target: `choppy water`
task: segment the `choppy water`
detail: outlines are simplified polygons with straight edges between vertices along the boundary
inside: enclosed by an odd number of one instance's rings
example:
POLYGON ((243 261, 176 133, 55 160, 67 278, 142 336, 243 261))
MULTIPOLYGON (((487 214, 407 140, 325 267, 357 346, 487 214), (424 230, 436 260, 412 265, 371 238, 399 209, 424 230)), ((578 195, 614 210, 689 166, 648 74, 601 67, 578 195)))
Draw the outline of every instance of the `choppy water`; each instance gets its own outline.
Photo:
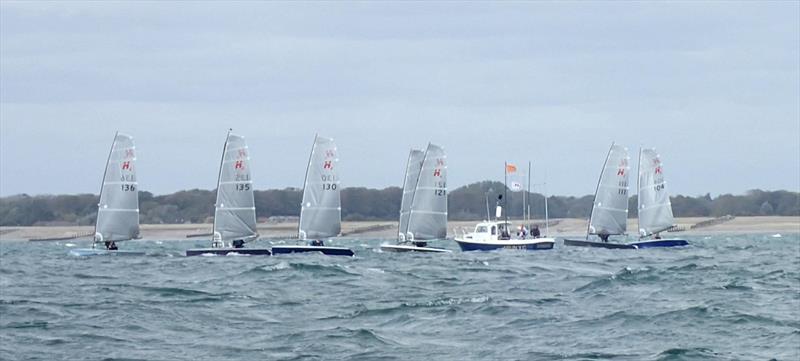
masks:
POLYGON ((295 255, 268 257, 182 257, 183 250, 203 243, 191 241, 136 241, 122 247, 148 250, 147 257, 69 257, 66 243, 3 242, 0 246, 0 360, 318 360, 331 359, 366 360, 573 360, 604 359, 627 360, 800 360, 800 235, 775 238, 766 235, 690 237, 691 248, 658 250, 608 250, 565 247, 559 242, 553 251, 432 254, 392 254, 375 251, 381 241, 338 241, 355 249, 358 257, 328 257, 320 255, 295 255))

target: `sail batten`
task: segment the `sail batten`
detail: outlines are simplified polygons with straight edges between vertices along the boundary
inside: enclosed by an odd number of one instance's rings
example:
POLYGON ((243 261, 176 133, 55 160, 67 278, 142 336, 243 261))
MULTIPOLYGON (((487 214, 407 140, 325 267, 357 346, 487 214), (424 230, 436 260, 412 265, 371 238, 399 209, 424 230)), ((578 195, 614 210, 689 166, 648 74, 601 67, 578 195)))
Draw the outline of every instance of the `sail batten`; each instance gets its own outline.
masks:
POLYGON ((429 143, 422 158, 421 166, 409 207, 406 239, 425 240, 442 239, 446 238, 447 216, 447 171, 446 156, 443 148, 437 145, 429 143))
POLYGON ((138 183, 136 175, 135 156, 135 148, 132 136, 120 133, 116 133, 107 161, 101 188, 97 219, 95 229, 95 241, 123 241, 138 238, 139 230, 138 183))
POLYGON ((599 179, 589 223, 588 234, 603 234, 612 235, 625 234, 627 227, 628 201, 629 158, 627 149, 617 144, 613 144, 610 148, 599 179))
POLYGON ((250 160, 246 144, 245 138, 229 132, 223 150, 217 186, 217 196, 215 206, 213 233, 218 241, 229 242, 235 240, 252 240, 258 237, 256 225, 256 220, 250 160))
POLYGON ((666 184, 663 173, 663 165, 659 156, 655 149, 649 148, 640 150, 639 163, 638 186, 638 211, 639 233, 642 238, 672 228, 674 224, 674 218, 668 192, 666 188, 666 184))
POLYGON ((337 174, 338 168, 338 150, 333 139, 316 136, 312 148, 304 183, 298 233, 300 238, 317 239, 338 236, 341 232, 341 215, 340 182, 337 174))

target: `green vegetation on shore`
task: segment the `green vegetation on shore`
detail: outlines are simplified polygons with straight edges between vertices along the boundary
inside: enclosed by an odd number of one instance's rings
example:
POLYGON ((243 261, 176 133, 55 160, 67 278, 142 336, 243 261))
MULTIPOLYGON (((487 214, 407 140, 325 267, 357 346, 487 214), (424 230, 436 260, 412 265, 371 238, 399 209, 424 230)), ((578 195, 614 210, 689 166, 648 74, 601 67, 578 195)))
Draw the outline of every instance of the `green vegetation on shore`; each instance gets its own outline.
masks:
MULTIPOLYGON (((62 225, 92 225, 96 216, 98 196, 90 194, 70 195, 45 195, 29 196, 24 194, 0 198, 0 226, 62 225)), ((800 192, 752 190, 743 195, 726 194, 713 198, 709 194, 693 197, 680 195, 671 197, 674 214, 678 217, 716 217, 725 215, 744 216, 800 216, 800 192)), ((198 223, 207 222, 213 215, 214 191, 194 189, 171 194, 155 196, 148 192, 140 192, 140 221, 145 224, 198 223)), ((348 221, 371 220, 394 220, 398 216, 401 194, 401 188, 370 189, 357 187, 342 189, 342 218, 348 221)), ((503 183, 483 181, 458 188, 449 193, 449 220, 470 220, 486 218, 486 198, 488 193, 490 210, 493 214, 498 193, 503 189, 503 183)), ((298 216, 302 190, 293 188, 278 190, 255 191, 257 214, 260 219, 278 216, 298 216)), ((590 211, 593 196, 588 195, 583 197, 561 196, 549 196, 548 201, 549 215, 553 218, 587 218, 590 211)), ((509 216, 521 217, 523 207, 522 192, 509 192, 509 216)), ((534 192, 530 198, 531 212, 535 218, 543 218, 544 197, 534 192)), ((630 217, 636 217, 636 196, 630 199, 630 217)))

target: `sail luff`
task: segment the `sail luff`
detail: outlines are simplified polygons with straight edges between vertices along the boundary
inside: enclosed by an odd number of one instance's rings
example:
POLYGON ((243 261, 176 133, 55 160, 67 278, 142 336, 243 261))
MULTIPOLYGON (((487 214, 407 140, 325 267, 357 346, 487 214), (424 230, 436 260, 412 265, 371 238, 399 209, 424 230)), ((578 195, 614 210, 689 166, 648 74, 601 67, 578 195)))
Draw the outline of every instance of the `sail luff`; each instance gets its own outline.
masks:
POLYGON ((597 197, 603 177, 604 172, 612 151, 616 143, 612 142, 612 144, 608 151, 607 156, 603 164, 597 184, 592 203, 592 208, 590 212, 590 216, 587 225, 587 239, 590 234, 592 234, 591 231, 592 218, 593 218, 595 211, 595 205, 597 201, 597 197))
MULTIPOLYGON (((108 169, 113 151, 116 143, 116 139, 120 131, 116 131, 115 135, 108 153, 106 164, 101 182, 100 192, 98 199, 98 213, 97 218, 99 218, 100 209, 101 207, 100 203, 100 199, 102 199, 103 195, 103 190, 106 182, 106 178, 108 171, 108 169)), ((95 238, 94 236, 93 245, 97 242, 96 236, 97 234, 97 229, 98 223, 96 218, 94 230, 95 238)))
POLYGON ((220 163, 218 169, 218 177, 216 191, 215 203, 214 208, 215 206, 214 220, 212 224, 212 240, 217 233, 217 206, 220 201, 220 186, 223 168, 227 148, 230 136, 232 129, 229 128, 228 132, 226 136, 225 141, 223 145, 223 151, 221 152, 221 156, 220 163))
POLYGON ((411 149, 409 154, 403 182, 399 220, 398 227, 398 240, 405 240, 405 236, 408 229, 408 219, 413 196, 421 169, 422 156, 424 158, 424 152, 416 149, 411 149))
POLYGON ((302 210, 304 206, 305 202, 305 191, 307 187, 309 172, 311 165, 318 138, 318 134, 316 132, 314 138, 312 145, 307 164, 307 168, 305 173, 303 187, 303 196, 301 200, 301 207, 300 218, 298 222, 298 239, 306 239, 306 235, 302 231, 303 218, 303 214, 302 210))

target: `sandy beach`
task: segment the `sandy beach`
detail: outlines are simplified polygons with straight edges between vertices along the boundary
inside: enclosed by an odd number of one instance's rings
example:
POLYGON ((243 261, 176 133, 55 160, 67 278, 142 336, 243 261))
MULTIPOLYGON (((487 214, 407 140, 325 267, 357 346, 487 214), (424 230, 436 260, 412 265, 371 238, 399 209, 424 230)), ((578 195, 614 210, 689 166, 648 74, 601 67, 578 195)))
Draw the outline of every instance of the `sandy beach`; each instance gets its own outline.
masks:
MULTIPOLYGON (((678 226, 687 229, 679 234, 696 235, 703 234, 792 233, 800 233, 800 217, 739 217, 723 223, 697 229, 690 229, 691 225, 713 218, 700 217, 675 219, 678 226)), ((78 234, 90 234, 93 230, 93 226, 58 226, 48 227, 37 226, 33 227, 0 227, 0 240, 25 240, 39 238, 68 237, 78 234)), ((173 240, 186 239, 189 234, 211 233, 211 224, 145 224, 140 226, 142 239, 173 240)), ((359 239, 395 239, 397 221, 375 221, 373 222, 343 222, 342 231, 344 237, 359 239)), ((550 235, 557 237, 583 235, 586 231, 586 219, 555 219, 550 222, 557 223, 549 228, 550 235)), ((290 238, 296 234, 297 224, 292 222, 264 224, 257 225, 262 238, 290 238)), ((453 237, 456 232, 471 231, 476 221, 450 221, 448 225, 448 237, 453 237)), ((636 219, 629 219, 628 230, 636 230, 636 219)))

